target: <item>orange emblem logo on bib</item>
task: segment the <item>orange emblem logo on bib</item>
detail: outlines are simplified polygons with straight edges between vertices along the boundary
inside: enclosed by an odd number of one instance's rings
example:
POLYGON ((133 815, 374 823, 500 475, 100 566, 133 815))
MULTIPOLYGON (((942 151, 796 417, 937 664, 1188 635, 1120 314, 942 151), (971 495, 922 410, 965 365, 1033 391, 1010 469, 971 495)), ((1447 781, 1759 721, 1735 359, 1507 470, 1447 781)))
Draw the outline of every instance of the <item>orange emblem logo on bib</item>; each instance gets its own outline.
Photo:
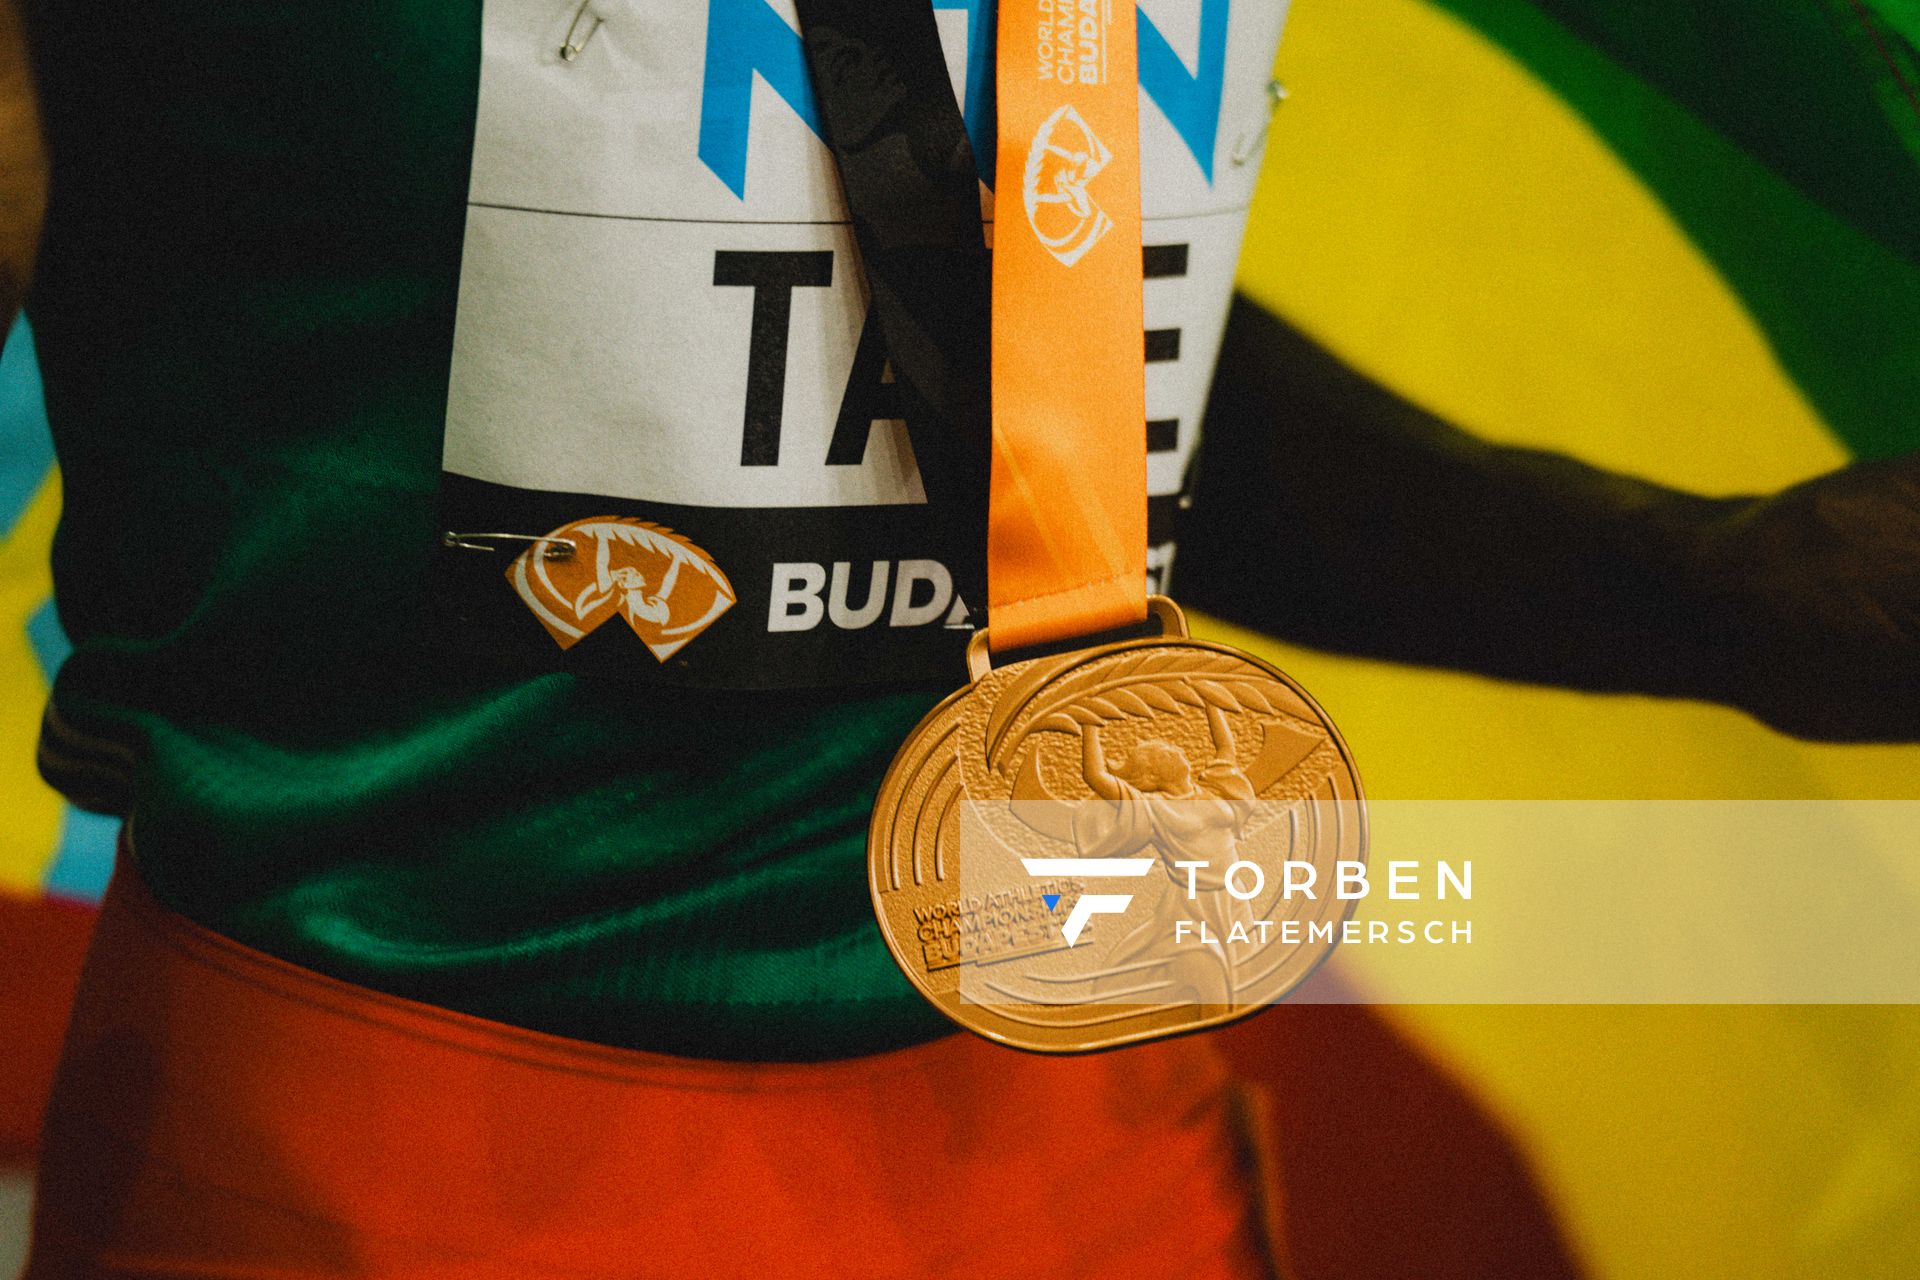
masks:
POLYGON ((664 526, 625 517, 599 516, 575 521, 560 527, 516 558, 506 572, 512 587, 563 650, 569 648, 612 617, 620 616, 661 663, 709 627, 736 602, 730 581, 702 548, 664 526), (554 543, 570 544, 572 552, 563 558, 551 554, 554 543))

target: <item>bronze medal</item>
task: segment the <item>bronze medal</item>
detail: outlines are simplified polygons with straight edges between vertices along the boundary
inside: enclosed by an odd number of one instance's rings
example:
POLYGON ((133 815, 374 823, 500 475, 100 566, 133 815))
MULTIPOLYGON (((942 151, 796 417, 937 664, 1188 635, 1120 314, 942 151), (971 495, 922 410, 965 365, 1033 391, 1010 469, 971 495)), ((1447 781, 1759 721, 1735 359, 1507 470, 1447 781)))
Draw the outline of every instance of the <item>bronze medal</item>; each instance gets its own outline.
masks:
POLYGON ((1329 954, 1354 903, 1335 894, 1340 864, 1365 862, 1366 826, 1361 787, 1350 754, 1331 721, 1306 692, 1270 664, 1229 647, 1190 639, 1178 608, 1155 596, 1164 634, 991 668, 984 633, 968 651, 973 680, 930 712, 905 742, 882 783, 869 834, 869 880, 879 924, 896 961, 919 990, 960 1026, 1015 1048, 1062 1053, 1105 1048, 1227 1023, 1284 997, 1329 954))

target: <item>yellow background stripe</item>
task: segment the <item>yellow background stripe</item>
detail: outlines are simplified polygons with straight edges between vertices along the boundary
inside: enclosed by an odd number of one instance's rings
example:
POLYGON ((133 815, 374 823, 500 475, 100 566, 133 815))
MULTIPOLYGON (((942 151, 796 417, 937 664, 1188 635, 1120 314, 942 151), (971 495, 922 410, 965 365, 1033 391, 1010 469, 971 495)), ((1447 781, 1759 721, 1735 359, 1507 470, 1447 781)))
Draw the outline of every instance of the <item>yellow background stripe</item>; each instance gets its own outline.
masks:
MULTIPOLYGON (((1835 467, 1845 456, 1786 376, 1735 298, 1653 198, 1576 116, 1514 61, 1455 20, 1412 0, 1297 0, 1277 71, 1292 93, 1273 127, 1242 286, 1388 385, 1492 439, 1560 448, 1600 464, 1711 493, 1764 490, 1835 467)), ((1920 1249, 1920 1012, 1902 1008, 1402 1008, 1391 1016, 1440 1059, 1465 1075, 1532 1154, 1584 1258, 1604 1277, 1897 1276, 1920 1249)), ((1809 746, 1774 734, 1737 712, 1701 704, 1582 695, 1339 658, 1253 641, 1323 700, 1353 745, 1370 792, 1391 797, 1735 798, 1912 797, 1920 794, 1920 748, 1809 746)))

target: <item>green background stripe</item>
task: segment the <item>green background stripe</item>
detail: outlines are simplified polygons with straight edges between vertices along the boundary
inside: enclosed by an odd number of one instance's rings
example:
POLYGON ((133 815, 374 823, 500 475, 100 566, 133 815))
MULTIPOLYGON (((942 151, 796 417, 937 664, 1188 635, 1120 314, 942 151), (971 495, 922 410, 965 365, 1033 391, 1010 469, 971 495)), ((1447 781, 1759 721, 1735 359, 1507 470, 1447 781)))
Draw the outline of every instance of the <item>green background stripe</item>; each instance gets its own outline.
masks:
POLYGON ((1920 447, 1920 172, 1892 126, 1848 33, 1822 9, 1789 2, 1679 5, 1622 0, 1434 0, 1515 56, 1580 113, 1654 193, 1745 304, 1787 370, 1843 443, 1860 456, 1886 456, 1920 447))

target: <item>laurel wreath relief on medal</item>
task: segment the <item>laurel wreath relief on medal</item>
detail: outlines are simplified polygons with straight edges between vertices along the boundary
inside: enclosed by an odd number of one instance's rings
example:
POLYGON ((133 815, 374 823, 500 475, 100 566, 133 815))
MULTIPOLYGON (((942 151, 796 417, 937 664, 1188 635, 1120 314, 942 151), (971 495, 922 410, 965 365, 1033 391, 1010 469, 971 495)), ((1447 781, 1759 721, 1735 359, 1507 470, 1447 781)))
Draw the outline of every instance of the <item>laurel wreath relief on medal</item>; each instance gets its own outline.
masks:
POLYGON ((1010 689, 989 718, 986 735, 988 760, 996 769, 1015 756, 1022 742, 1033 733, 1054 731, 1070 733, 1124 719, 1176 715, 1187 709, 1204 711, 1210 706, 1228 713, 1245 712, 1278 719, 1297 732, 1324 737, 1323 727, 1297 714, 1299 708, 1279 702, 1280 686, 1249 677, 1247 664, 1232 654, 1198 654, 1189 650, 1151 650, 1092 665, 1087 670, 1043 686, 1025 698, 1010 689), (1031 707, 1033 712, 1022 732, 1010 735, 1011 726, 1031 707))

